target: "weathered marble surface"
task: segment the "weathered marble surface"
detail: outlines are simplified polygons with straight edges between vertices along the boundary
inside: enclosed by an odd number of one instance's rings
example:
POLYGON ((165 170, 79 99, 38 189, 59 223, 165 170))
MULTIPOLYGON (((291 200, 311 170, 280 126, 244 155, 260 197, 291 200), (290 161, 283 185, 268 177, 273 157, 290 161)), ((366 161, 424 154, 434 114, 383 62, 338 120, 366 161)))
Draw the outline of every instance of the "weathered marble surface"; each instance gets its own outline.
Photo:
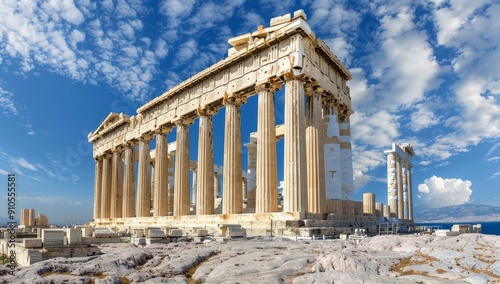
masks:
POLYGON ((221 283, 419 283, 500 283, 500 236, 473 234, 467 234, 456 237, 410 236, 379 236, 362 240, 359 244, 349 241, 293 241, 281 238, 261 237, 244 241, 240 240, 224 242, 196 243, 173 243, 166 245, 155 244, 139 247, 129 244, 111 244, 100 247, 105 255, 71 259, 57 258, 19 269, 14 277, 6 275, 7 269, 0 265, 0 283, 93 283, 175 283, 221 283))

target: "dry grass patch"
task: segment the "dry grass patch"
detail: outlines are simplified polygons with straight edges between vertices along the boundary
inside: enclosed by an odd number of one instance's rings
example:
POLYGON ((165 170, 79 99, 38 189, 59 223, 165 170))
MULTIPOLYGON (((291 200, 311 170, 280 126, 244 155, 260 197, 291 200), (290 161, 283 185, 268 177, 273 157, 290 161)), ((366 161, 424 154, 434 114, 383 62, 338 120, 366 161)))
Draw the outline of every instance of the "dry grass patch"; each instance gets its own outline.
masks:
POLYGON ((399 273, 401 276, 408 275, 415 275, 428 276, 428 272, 422 272, 416 271, 412 269, 405 270, 405 268, 416 265, 428 264, 428 265, 432 266, 432 262, 437 260, 436 258, 420 253, 416 253, 416 255, 406 258, 401 259, 401 261, 397 264, 391 267, 390 270, 391 271, 399 273), (415 258, 420 258, 423 260, 415 260, 415 258))
POLYGON ((443 274, 447 272, 446 270, 442 269, 438 269, 437 268, 436 273, 441 274, 443 274))

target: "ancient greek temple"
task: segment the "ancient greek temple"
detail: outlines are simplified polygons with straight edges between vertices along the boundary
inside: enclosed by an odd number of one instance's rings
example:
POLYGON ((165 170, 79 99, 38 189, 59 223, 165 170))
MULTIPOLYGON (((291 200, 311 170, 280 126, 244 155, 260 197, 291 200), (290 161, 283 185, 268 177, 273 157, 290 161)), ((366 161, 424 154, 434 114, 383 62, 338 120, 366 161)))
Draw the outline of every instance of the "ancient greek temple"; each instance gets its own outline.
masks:
POLYGON ((192 77, 140 107, 135 115, 111 113, 94 132, 89 134, 95 160, 94 225, 139 227, 152 226, 207 226, 225 223, 239 223, 249 230, 266 228, 270 221, 277 221, 274 228, 286 228, 298 220, 344 220, 346 216, 364 215, 362 202, 353 202, 353 177, 350 128, 351 99, 346 82, 351 79, 351 74, 321 39, 317 38, 307 23, 305 13, 300 10, 291 15, 286 15, 272 19, 269 27, 259 27, 256 31, 229 39, 228 57, 192 77), (240 108, 253 95, 258 96, 257 130, 248 137, 242 137, 240 108), (217 115, 225 115, 223 165, 214 165, 213 136, 213 117, 217 115), (275 92, 284 87, 284 125, 275 125, 275 92), (197 161, 190 161, 189 126, 198 119, 197 161), (282 168, 278 166, 276 141, 284 138, 284 161, 282 168), (283 191, 281 197, 278 192, 278 168, 284 171, 283 191), (247 169, 243 172, 242 147, 243 140, 248 154, 247 169), (176 141, 167 142, 167 134, 176 131, 176 141), (153 140, 156 146, 152 150, 150 144, 153 140))

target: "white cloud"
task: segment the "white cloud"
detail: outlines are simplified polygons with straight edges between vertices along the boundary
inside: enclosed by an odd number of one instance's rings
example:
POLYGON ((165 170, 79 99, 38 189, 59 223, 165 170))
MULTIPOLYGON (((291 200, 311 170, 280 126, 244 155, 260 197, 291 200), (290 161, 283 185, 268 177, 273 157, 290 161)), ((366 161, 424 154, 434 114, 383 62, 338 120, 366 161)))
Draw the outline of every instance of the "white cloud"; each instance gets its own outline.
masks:
POLYGON ((425 182, 418 186, 418 197, 422 205, 429 208, 435 208, 453 205, 457 205, 469 202, 472 192, 471 188, 472 183, 467 180, 463 180, 454 178, 450 179, 433 176, 430 178, 423 181, 425 182))
POLYGON ((18 158, 12 160, 16 163, 16 164, 24 168, 28 169, 32 171, 37 171, 37 169, 33 164, 29 163, 26 159, 22 157, 18 157, 18 158))
POLYGON ((0 86, 0 109, 3 109, 3 113, 6 115, 10 115, 10 114, 14 115, 18 115, 18 111, 15 105, 13 98, 13 94, 10 92, 3 90, 0 86))
POLYGON ((398 130, 400 125, 398 121, 401 117, 389 113, 386 111, 382 110, 378 112, 370 114, 359 112, 354 113, 351 117, 352 138, 356 141, 368 145, 379 148, 387 147, 393 143, 398 137, 400 135, 398 130))
POLYGON ((10 173, 0 168, 0 175, 7 175, 10 173))
POLYGON ((414 130, 418 132, 419 131, 433 126, 441 123, 440 119, 430 110, 428 105, 422 103, 415 106, 416 111, 411 113, 411 122, 409 126, 414 130))
POLYGON ((20 73, 32 72, 39 68, 85 83, 95 84, 105 82, 119 92, 134 100, 144 101, 154 87, 149 84, 157 70, 160 60, 166 56, 168 49, 165 42, 156 34, 152 40, 142 35, 144 26, 140 17, 144 16, 146 9, 141 1, 117 1, 115 8, 112 2, 103 2, 98 5, 83 1, 78 2, 76 6, 72 0, 57 1, 52 0, 40 4, 15 1, 0 2, 0 57, 10 57, 9 64, 18 63, 20 73), (147 42, 157 43, 151 47, 147 42), (128 68, 135 65, 139 68, 128 68))
POLYGON ((494 173, 487 179, 492 179, 500 177, 500 171, 494 173))
POLYGON ((81 201, 75 201, 65 196, 24 196, 20 195, 22 196, 18 196, 18 199, 23 202, 27 202, 39 204, 60 205, 70 205, 72 206, 81 205, 81 201))

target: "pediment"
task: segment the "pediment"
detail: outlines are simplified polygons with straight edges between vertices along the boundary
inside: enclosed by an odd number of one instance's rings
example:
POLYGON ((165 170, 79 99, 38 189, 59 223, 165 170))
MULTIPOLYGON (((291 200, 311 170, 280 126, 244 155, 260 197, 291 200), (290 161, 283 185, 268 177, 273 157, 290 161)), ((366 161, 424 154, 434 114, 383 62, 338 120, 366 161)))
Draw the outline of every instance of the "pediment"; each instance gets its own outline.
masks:
POLYGON ((130 116, 122 113, 117 113, 111 112, 93 133, 90 133, 88 137, 90 142, 94 142, 97 138, 101 137, 105 134, 118 127, 122 126, 124 124, 129 124, 130 122, 130 116))

